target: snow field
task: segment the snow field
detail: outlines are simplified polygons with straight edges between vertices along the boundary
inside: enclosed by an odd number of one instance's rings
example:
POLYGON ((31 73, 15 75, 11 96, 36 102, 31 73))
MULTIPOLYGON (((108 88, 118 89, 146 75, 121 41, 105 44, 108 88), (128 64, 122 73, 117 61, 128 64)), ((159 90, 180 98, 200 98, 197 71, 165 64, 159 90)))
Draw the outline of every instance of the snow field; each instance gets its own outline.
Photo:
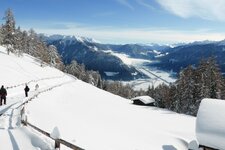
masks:
MULTIPOLYGON (((12 87, 8 89, 7 105, 0 106, 0 113, 4 113, 0 118, 0 149, 14 150, 25 149, 33 150, 42 149, 54 149, 54 145, 53 141, 30 128, 31 127, 25 127, 20 124, 20 109, 19 105, 39 92, 42 92, 25 106, 26 114, 29 122, 46 131, 51 133, 56 126, 59 129, 60 135, 63 139, 87 150, 147 150, 151 149, 156 150, 169 150, 174 149, 183 150, 187 149, 187 143, 195 138, 195 118, 190 116, 182 115, 166 110, 161 109, 154 107, 143 107, 134 105, 128 100, 99 89, 89 84, 83 82, 62 72, 48 66, 40 67, 39 62, 27 55, 19 58, 11 54, 7 55, 4 48, 0 46, 0 63, 5 65, 0 66, 2 71, 0 75, 1 81, 6 87, 12 87), (31 90, 28 98, 24 98, 24 91, 23 89, 26 82, 31 90), (38 82, 40 88, 36 92, 34 88, 38 82)), ((60 150, 67 150, 67 147, 62 146, 60 150)))
POLYGON ((3 114, 0 117, 0 149, 9 150, 14 150, 27 149, 32 150, 43 149, 47 149, 49 150, 54 148, 54 143, 53 141, 30 128, 24 127, 21 124, 21 117, 20 115, 21 107, 19 107, 22 103, 38 93, 57 86, 71 82, 71 78, 69 78, 62 80, 65 76, 62 72, 48 66, 40 67, 40 63, 38 62, 30 56, 25 54, 23 57, 19 57, 12 55, 14 54, 7 55, 4 48, 0 46, 0 64, 4 64, 0 66, 1 72, 0 76, 1 80, 0 84, 4 85, 7 89, 7 105, 0 106, 0 114, 3 114), (26 82, 30 88, 29 97, 25 99, 24 89, 26 82), (37 83, 40 85, 40 89, 36 92, 34 88, 37 83))
POLYGON ((130 101, 98 89, 81 81, 77 80, 77 81, 57 88, 47 93, 40 95, 36 101, 34 101, 28 105, 29 115, 28 121, 33 122, 35 125, 45 129, 50 132, 56 126, 60 129, 61 137, 85 149, 95 150, 100 149, 105 150, 110 149, 115 149, 119 150, 126 149, 168 149, 172 147, 179 149, 186 149, 188 142, 194 138, 195 118, 183 115, 180 115, 169 111, 160 109, 153 107, 143 107, 132 105, 130 101), (42 111, 38 110, 41 106, 42 111))

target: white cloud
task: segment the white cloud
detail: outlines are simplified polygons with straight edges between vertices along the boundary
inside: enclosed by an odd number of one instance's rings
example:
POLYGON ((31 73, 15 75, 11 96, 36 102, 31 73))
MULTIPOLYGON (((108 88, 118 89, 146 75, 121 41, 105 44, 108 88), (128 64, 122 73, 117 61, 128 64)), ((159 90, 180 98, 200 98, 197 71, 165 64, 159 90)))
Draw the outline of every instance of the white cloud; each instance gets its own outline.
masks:
POLYGON ((134 10, 134 7, 127 1, 129 0, 115 0, 117 1, 121 4, 131 9, 132 10, 134 10))
POLYGON ((162 28, 118 28, 106 26, 91 27, 79 24, 67 23, 66 25, 65 23, 66 28, 57 28, 53 29, 49 28, 39 28, 34 27, 35 31, 39 33, 53 34, 72 35, 76 35, 88 37, 93 38, 102 42, 103 43, 121 43, 119 44, 128 43, 153 43, 151 42, 160 43, 170 43, 185 42, 189 42, 205 40, 223 40, 225 37, 225 33, 219 32, 214 32, 210 30, 206 29, 202 29, 194 31, 185 31, 173 30, 162 28))
POLYGON ((143 0, 136 0, 137 3, 145 7, 146 7, 151 10, 152 10, 156 9, 151 5, 150 4, 143 0))
POLYGON ((93 14, 94 17, 108 17, 112 16, 116 14, 116 12, 108 11, 109 12, 104 12, 93 14))
POLYGON ((208 20, 212 20, 225 21, 225 0, 156 0, 163 8, 172 13, 178 16, 185 18, 193 17, 197 17, 208 20))

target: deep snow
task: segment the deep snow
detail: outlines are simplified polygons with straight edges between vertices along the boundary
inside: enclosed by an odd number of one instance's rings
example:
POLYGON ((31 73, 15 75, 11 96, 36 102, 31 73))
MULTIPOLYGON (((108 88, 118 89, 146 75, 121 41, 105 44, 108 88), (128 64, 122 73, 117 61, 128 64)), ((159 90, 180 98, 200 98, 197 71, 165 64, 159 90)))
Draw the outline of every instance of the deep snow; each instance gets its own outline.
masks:
POLYGON ((201 102, 197 116, 196 125, 196 136, 200 145, 204 145, 210 147, 221 150, 225 150, 225 124, 225 101, 223 100, 216 99, 212 99, 206 98, 207 99, 203 99, 201 102))
MULTIPOLYGON (((50 133, 56 133, 52 130, 56 127, 60 133, 60 137, 76 145, 88 150, 176 150, 174 149, 183 150, 187 149, 187 143, 195 138, 195 117, 179 114, 166 110, 153 107, 146 107, 133 105, 131 101, 99 89, 89 84, 83 82, 69 75, 65 74, 58 70, 48 66, 40 67, 40 63, 31 57, 27 55, 19 58, 11 54, 7 55, 4 48, 0 46, 0 66, 1 72, 0 76, 1 80, 0 84, 4 84, 8 89, 7 105, 0 106, 0 113, 4 113, 0 118, 0 149, 14 150, 21 149, 53 149, 54 145, 53 141, 35 131, 31 128, 22 126, 20 122, 21 119, 20 114, 21 107, 17 106, 37 93, 39 95, 26 105, 25 111, 29 122, 50 133), (26 82, 31 90, 28 98, 25 98, 23 89, 26 82), (39 83, 39 89, 35 92, 35 85, 39 83)), ((69 149, 63 146, 60 150, 69 149)))

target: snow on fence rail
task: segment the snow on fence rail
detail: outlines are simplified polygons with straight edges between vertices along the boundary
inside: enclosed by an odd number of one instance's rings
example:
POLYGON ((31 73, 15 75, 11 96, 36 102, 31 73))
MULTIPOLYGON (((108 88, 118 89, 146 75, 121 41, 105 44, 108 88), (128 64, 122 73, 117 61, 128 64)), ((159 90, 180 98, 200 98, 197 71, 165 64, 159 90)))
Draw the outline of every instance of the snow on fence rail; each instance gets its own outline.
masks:
MULTIPOLYGON (((199 148, 201 148, 204 150, 218 150, 220 149, 216 149, 209 147, 201 145, 199 145, 199 148)), ((202 149, 200 149, 200 150, 201 150, 202 149)))
POLYGON ((51 137, 50 133, 47 132, 35 126, 28 122, 26 121, 28 120, 22 120, 21 122, 26 126, 28 125, 34 129, 50 138, 55 141, 55 148, 60 148, 60 144, 62 144, 74 150, 85 150, 81 148, 62 139, 55 139, 52 137, 51 137))

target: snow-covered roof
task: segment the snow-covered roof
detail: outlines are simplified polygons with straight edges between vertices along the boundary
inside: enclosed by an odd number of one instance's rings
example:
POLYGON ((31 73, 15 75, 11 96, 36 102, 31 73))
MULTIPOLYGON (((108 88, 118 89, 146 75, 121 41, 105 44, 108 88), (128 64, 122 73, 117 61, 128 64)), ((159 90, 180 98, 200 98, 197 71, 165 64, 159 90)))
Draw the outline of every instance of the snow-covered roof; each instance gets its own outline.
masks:
POLYGON ((131 99, 132 101, 136 100, 139 100, 143 102, 144 104, 148 104, 156 102, 155 101, 155 100, 149 96, 139 96, 131 99))
POLYGON ((202 145, 213 148, 223 150, 225 150, 225 100, 213 99, 203 99, 201 102, 198 112, 197 116, 196 125, 196 133, 197 139, 200 145, 202 145))

